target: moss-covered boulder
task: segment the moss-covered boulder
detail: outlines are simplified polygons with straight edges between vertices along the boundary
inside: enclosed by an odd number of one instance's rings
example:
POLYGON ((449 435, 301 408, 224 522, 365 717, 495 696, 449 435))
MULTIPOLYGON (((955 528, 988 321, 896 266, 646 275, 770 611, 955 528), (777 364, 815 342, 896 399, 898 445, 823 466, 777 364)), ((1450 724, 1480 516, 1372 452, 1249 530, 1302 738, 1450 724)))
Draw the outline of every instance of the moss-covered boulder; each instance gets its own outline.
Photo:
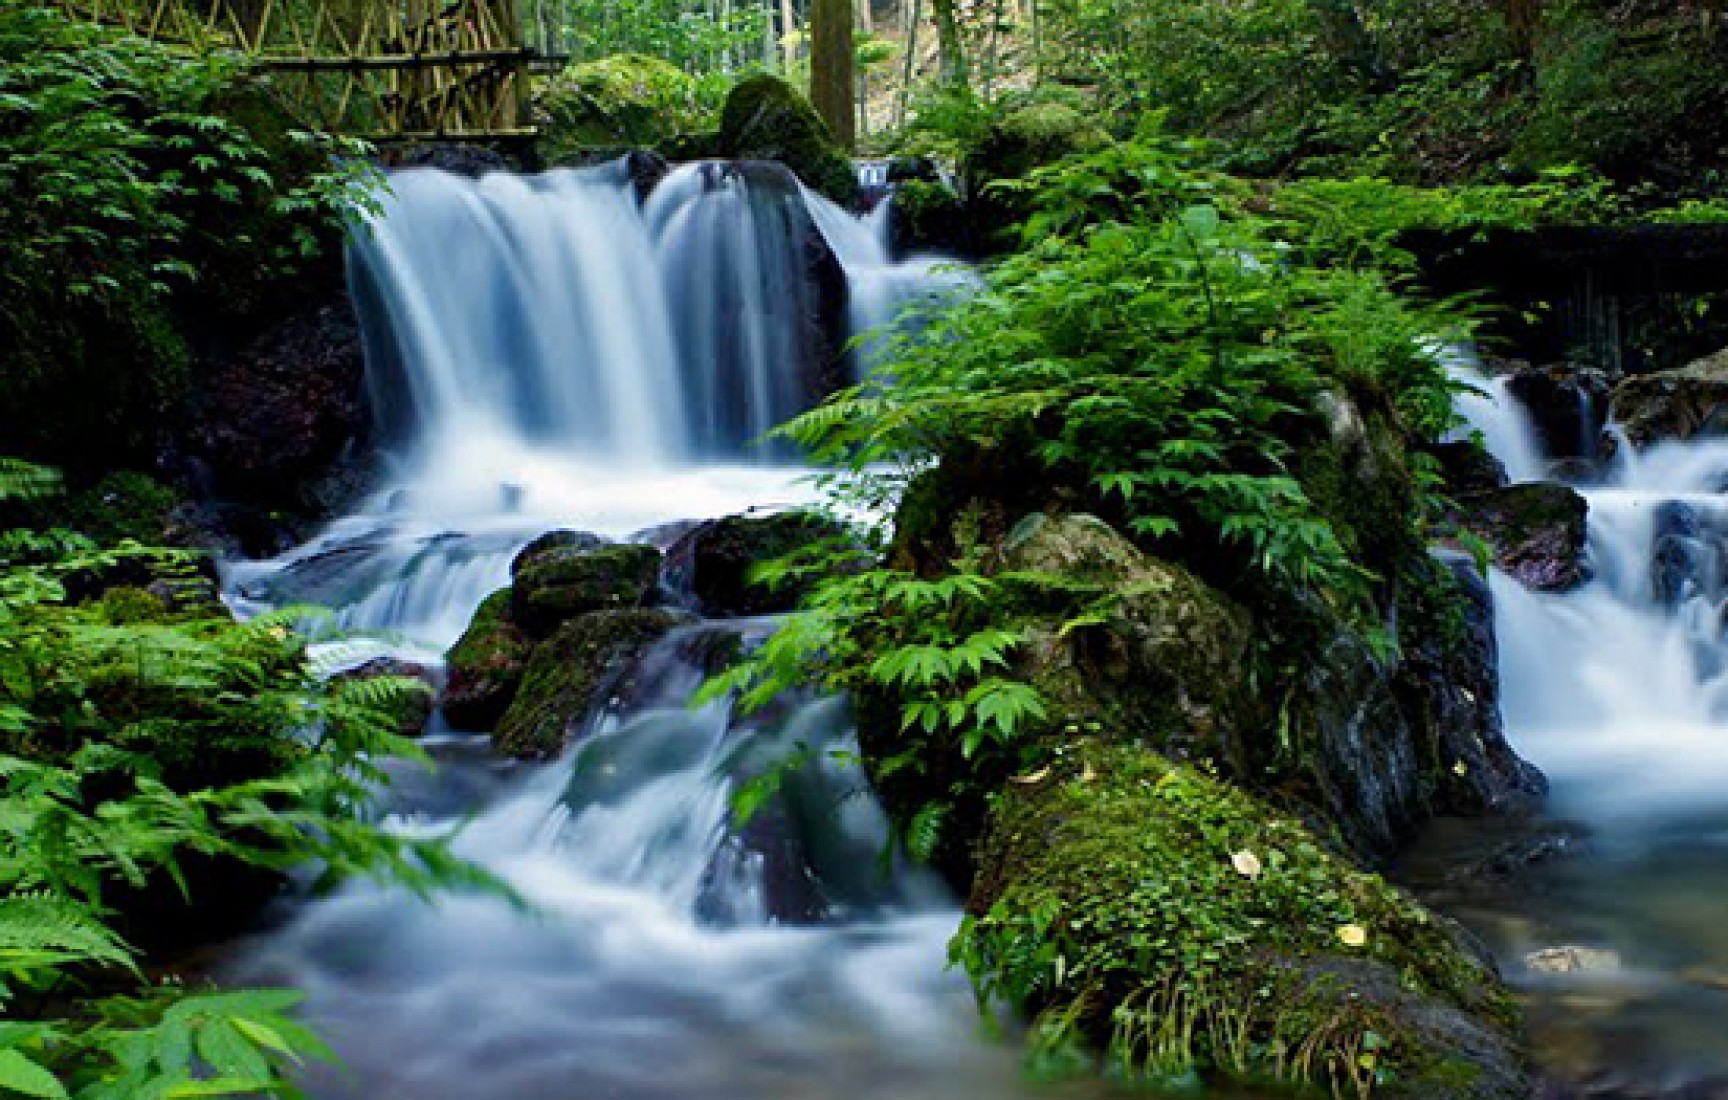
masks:
POLYGON ((599 550, 610 544, 602 537, 591 533, 568 529, 555 529, 536 537, 518 551, 511 563, 511 576, 513 581, 529 568, 561 556, 578 556, 599 550))
POLYGON ((899 184, 894 193, 890 212, 892 243, 897 255, 932 252, 961 256, 973 256, 978 250, 969 206, 959 194, 940 180, 915 179, 899 184))
POLYGON ((1588 503, 1576 490, 1556 483, 1528 483, 1464 497, 1460 501, 1462 525, 1489 544, 1496 565, 1529 588, 1550 592, 1567 592, 1586 582, 1592 574, 1586 557, 1588 503))
POLYGON ((611 679, 634 661, 647 647, 688 618, 673 612, 641 609, 590 612, 563 624, 554 634, 534 647, 511 706, 498 723, 493 743, 499 752, 522 759, 548 759, 558 755, 593 707, 611 679))
POLYGON ((1621 382, 1613 393, 1613 417, 1633 445, 1641 448, 1666 440, 1684 440, 1700 435, 1716 435, 1728 431, 1728 349, 1677 369, 1633 377, 1621 382))
POLYGON ((662 554, 652 546, 619 543, 590 550, 563 547, 537 556, 516 573, 511 604, 513 621, 531 636, 546 636, 561 623, 593 611, 626 609, 642 606, 657 586, 662 554))
POLYGON ((554 165, 591 151, 614 151, 652 146, 675 136, 711 126, 711 111, 703 102, 695 79, 681 69, 665 61, 643 55, 627 53, 571 65, 540 88, 535 107, 540 117, 539 153, 546 162, 554 165))
POLYGON ((1379 879, 1356 869, 1325 847, 1297 820, 1200 771, 1177 765, 1133 742, 1092 738, 1071 742, 1051 769, 1009 785, 995 805, 982 840, 980 866, 956 952, 977 983, 1035 1016, 1033 1040, 1047 1056, 1075 1047, 1104 1052, 1115 1071, 1165 1085, 1225 1079, 1311 1084, 1349 1094, 1433 1098, 1524 1098, 1531 1091, 1514 1035, 1518 1014, 1492 967, 1466 945, 1461 934, 1379 879))
POLYGON ((670 587, 684 595, 706 615, 723 617, 764 615, 789 612, 822 577, 800 573, 772 586, 754 579, 755 568, 847 536, 845 526, 811 512, 791 511, 769 514, 740 514, 702 523, 681 538, 668 553, 667 581, 670 587))
POLYGON ((852 162, 839 147, 808 101, 784 80, 764 73, 746 78, 733 88, 722 109, 718 148, 722 155, 732 159, 777 161, 793 171, 805 184, 843 206, 851 206, 857 194, 857 177, 852 162))
POLYGON ((513 702, 527 664, 532 642, 516 625, 511 615, 512 591, 506 588, 493 593, 479 607, 466 631, 447 655, 447 678, 439 703, 451 727, 472 732, 492 731, 513 702))
POLYGON ((1016 669, 1065 717, 1096 722, 1125 736, 1154 738, 1165 753, 1218 764, 1247 765, 1236 731, 1251 723, 1252 704, 1246 684, 1254 637, 1247 612, 1182 568, 1149 557, 1113 528, 1092 515, 1031 513, 1014 526, 1001 545, 1001 569, 1058 576, 1114 595, 1110 613, 1099 623, 1072 629, 1062 622, 1031 629, 1016 669))

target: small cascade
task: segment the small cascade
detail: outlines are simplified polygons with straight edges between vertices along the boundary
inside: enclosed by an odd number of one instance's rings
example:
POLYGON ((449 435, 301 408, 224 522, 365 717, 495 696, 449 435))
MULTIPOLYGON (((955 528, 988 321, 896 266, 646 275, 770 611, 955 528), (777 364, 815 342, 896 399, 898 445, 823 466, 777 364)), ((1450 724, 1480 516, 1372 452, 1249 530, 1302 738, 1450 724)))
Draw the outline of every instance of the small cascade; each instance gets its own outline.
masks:
MULTIPOLYGON (((1011 1050, 982 1043, 972 994, 945 956, 960 913, 933 877, 890 857, 889 826, 858 767, 848 708, 837 698, 787 696, 752 717, 687 701, 723 655, 761 640, 772 622, 698 623, 667 636, 593 704, 569 753, 540 767, 495 760, 482 737, 437 725, 426 741, 439 770, 400 764, 385 807, 391 828, 442 831, 466 822, 456 850, 510 885, 526 905, 462 894, 427 905, 392 888, 356 883, 332 897, 287 904, 280 926, 238 946, 222 972, 236 982, 289 984, 306 992, 306 1016, 339 1048, 342 1070, 309 1069, 305 1085, 315 1100, 690 1100, 826 1100, 838 1083, 861 1100, 1031 1099, 1011 1050), (736 792, 775 775, 781 781, 748 823, 734 819, 736 792)), ((361 508, 281 559, 227 566, 227 597, 241 612, 317 601, 372 638, 318 648, 332 671, 386 652, 436 665, 484 596, 507 583, 514 553, 553 527, 655 542, 679 522, 801 502, 814 492, 790 454, 747 448, 748 441, 845 381, 847 338, 895 319, 903 303, 965 285, 933 260, 894 264, 883 243, 884 215, 856 220, 772 166, 695 165, 673 171, 642 203, 622 166, 473 180, 430 171, 403 171, 350 261, 368 344, 370 381, 388 423, 395 479, 361 508)))
POLYGON ((1453 381, 1467 388, 1455 397, 1455 408, 1465 422, 1465 431, 1479 434, 1486 450, 1503 464, 1510 480, 1514 483, 1539 480, 1546 477, 1546 467, 1529 414, 1509 392, 1506 378, 1487 374, 1473 350, 1455 344, 1439 348, 1442 361, 1453 381))

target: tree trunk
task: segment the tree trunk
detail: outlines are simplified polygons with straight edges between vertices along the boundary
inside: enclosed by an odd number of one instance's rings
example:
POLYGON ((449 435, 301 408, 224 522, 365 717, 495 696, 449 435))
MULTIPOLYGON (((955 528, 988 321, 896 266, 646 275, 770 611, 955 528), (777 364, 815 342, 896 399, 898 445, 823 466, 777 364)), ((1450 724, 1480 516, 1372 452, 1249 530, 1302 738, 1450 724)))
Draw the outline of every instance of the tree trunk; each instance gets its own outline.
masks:
POLYGON ((916 71, 919 26, 922 20, 922 0, 911 0, 905 6, 907 16, 905 36, 905 52, 904 71, 898 110, 898 124, 904 126, 908 119, 913 82, 916 71))
POLYGON ((1506 17, 1510 28, 1521 49, 1528 51, 1533 47, 1541 22, 1542 0, 1505 0, 1506 17))
POLYGON ((792 0, 780 0, 781 22, 781 41, 784 53, 784 72, 790 75, 797 61, 797 48, 796 39, 797 25, 792 0))
POLYGON ((854 12, 853 0, 813 0, 811 15, 811 101, 817 112, 827 124, 837 142, 849 150, 855 145, 854 12))
POLYGON ((938 36, 938 47, 940 59, 940 81, 945 87, 958 90, 965 90, 969 84, 965 51, 956 10, 956 0, 934 0, 934 13, 938 36))

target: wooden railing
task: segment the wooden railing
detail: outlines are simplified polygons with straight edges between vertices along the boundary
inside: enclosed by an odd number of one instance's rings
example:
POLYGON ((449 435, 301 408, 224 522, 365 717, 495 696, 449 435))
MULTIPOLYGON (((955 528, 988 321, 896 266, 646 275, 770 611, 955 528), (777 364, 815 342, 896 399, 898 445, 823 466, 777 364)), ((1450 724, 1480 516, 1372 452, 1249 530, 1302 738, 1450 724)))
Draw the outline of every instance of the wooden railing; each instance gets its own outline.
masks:
POLYGON ((501 140, 533 136, 529 107, 530 69, 558 55, 557 43, 542 41, 548 32, 537 6, 547 0, 59 0, 69 16, 121 27, 132 33, 190 50, 238 52, 270 72, 309 128, 383 140, 501 140))

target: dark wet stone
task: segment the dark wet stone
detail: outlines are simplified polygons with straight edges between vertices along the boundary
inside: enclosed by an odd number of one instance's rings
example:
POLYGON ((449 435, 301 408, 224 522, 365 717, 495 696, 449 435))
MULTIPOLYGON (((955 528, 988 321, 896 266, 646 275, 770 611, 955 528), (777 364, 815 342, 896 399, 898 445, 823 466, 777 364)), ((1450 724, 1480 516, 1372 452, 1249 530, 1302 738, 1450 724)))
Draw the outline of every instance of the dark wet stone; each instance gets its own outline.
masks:
POLYGON ((1497 490, 1466 495, 1459 500, 1463 525, 1490 545, 1495 565, 1531 589, 1549 592, 1566 592, 1589 580, 1591 573, 1586 557, 1588 504, 1579 493, 1567 486, 1545 482, 1511 486, 1497 490))

